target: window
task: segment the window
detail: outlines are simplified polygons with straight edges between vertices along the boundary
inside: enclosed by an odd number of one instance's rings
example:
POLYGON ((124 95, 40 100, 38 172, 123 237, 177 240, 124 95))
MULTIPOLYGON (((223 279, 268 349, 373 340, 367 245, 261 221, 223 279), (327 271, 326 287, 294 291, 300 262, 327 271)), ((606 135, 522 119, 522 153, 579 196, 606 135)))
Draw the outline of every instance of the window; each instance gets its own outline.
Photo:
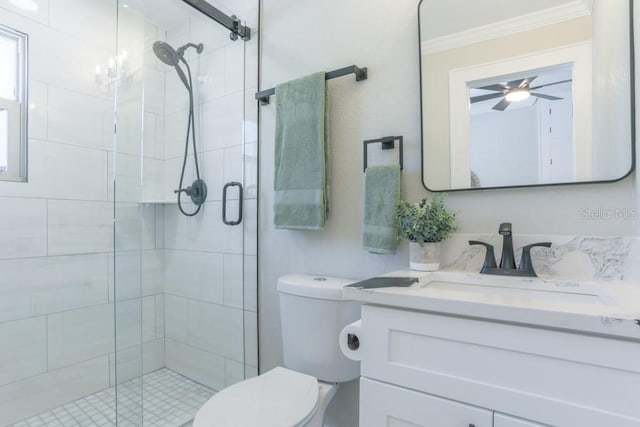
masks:
POLYGON ((26 182, 27 174, 27 55, 27 35, 0 24, 0 180, 19 181, 26 182))

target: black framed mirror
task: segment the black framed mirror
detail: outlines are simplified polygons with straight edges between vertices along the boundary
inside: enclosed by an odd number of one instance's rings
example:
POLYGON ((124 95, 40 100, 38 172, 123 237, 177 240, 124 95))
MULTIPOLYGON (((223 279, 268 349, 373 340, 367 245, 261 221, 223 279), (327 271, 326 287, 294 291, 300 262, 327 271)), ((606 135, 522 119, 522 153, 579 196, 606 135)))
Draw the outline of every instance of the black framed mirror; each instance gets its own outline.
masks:
POLYGON ((635 166, 633 1, 578 0, 420 0, 419 7, 420 66, 423 184, 429 191, 444 191, 571 184, 597 182, 615 182, 630 174, 635 166))

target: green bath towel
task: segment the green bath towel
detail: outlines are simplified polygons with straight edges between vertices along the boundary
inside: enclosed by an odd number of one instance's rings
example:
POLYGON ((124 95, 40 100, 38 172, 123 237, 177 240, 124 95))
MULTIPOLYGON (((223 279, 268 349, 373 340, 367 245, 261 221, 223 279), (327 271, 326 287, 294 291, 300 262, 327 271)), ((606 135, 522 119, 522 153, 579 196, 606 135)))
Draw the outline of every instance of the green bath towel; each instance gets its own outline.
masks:
POLYGON ((325 108, 325 73, 321 72, 276 86, 276 127, 274 188, 275 192, 274 209, 274 223, 276 228, 318 230, 324 227, 327 215, 328 201, 326 163, 325 108))
POLYGON ((396 252, 398 232, 395 223, 395 207, 400 199, 401 191, 401 177, 399 165, 390 165, 388 166, 369 166, 366 171, 365 184, 364 226, 363 245, 366 250, 372 253, 383 254, 392 254, 396 252))

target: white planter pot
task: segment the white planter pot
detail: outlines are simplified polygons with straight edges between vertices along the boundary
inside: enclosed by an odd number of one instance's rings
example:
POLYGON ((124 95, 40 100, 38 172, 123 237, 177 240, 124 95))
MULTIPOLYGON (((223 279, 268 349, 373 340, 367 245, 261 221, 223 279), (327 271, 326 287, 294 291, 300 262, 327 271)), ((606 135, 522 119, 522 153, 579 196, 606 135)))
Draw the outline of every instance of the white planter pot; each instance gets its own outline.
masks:
POLYGON ((431 243, 425 243, 423 247, 414 242, 410 242, 410 269, 418 271, 436 271, 440 269, 441 247, 441 242, 431 243))

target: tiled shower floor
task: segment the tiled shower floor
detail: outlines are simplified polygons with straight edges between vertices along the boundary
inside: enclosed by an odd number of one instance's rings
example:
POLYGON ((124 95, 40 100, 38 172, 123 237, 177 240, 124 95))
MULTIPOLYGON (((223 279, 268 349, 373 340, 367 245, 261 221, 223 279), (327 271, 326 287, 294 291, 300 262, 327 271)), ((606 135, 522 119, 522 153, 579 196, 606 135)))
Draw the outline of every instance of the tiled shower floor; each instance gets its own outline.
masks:
MULTIPOLYGON (((143 376, 143 397, 144 427, 175 427, 188 426, 198 410, 215 392, 207 387, 192 381, 168 369, 164 368, 147 374, 143 376)), ((115 391, 112 387, 16 423, 12 427, 108 427, 115 426, 115 391)), ((118 405, 119 413, 118 426, 137 427, 141 425, 139 419, 139 379, 121 385, 118 405), (131 398, 127 398, 128 390, 131 394, 131 398)))

